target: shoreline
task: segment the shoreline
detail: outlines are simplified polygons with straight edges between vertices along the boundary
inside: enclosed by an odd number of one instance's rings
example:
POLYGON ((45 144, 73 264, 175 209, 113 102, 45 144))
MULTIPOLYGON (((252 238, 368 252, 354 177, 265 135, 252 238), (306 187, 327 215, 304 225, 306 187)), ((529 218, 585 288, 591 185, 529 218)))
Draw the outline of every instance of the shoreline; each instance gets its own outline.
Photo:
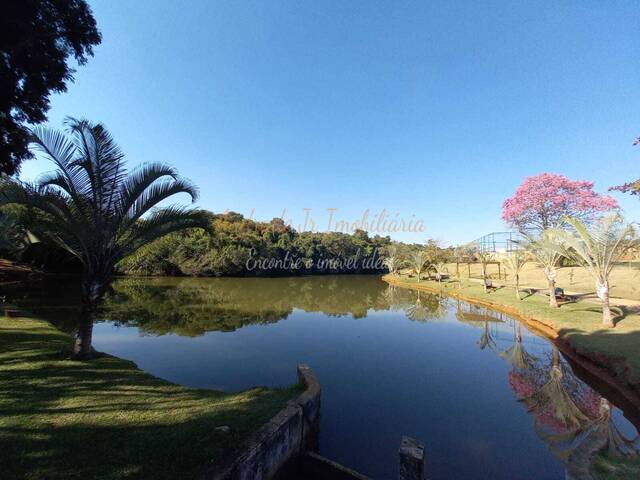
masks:
POLYGON ((640 385, 627 362, 624 356, 614 357, 595 351, 590 351, 580 346, 576 346, 564 332, 543 319, 534 317, 514 307, 450 289, 442 288, 431 284, 436 283, 429 280, 423 280, 419 283, 408 282, 389 274, 381 276, 383 281, 391 285, 440 295, 444 295, 470 303, 487 307, 506 314, 524 322, 529 329, 555 343, 564 355, 590 376, 620 397, 618 400, 622 403, 621 408, 633 422, 636 426, 640 426, 640 385))
POLYGON ((0 390, 4 412, 0 419, 0 446, 5 453, 0 462, 0 468, 10 478, 32 477, 37 478, 99 477, 121 478, 135 474, 136 478, 172 479, 180 477, 197 478, 213 466, 224 464, 226 458, 236 452, 294 398, 302 394, 298 383, 277 389, 258 386, 237 392, 185 387, 156 377, 138 368, 134 362, 104 353, 89 362, 71 361, 68 356, 72 343, 72 338, 43 319, 28 316, 10 317, 0 316, 0 373, 0 390), (39 455, 43 451, 52 451, 51 456, 39 455), (28 457, 34 458, 29 463, 21 460, 28 457), (66 455, 69 451, 75 452, 73 458, 66 455), (171 442, 163 441, 170 436, 171 442))

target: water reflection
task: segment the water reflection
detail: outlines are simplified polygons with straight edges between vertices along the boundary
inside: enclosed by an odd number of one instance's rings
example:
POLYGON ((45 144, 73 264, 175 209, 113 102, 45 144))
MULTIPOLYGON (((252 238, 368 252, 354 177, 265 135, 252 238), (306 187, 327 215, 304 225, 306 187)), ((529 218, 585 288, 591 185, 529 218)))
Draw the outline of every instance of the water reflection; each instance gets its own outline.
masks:
MULTIPOLYGON (((103 329, 97 328, 96 342, 111 352, 131 359, 158 376, 194 386, 240 388, 261 382, 270 372, 283 371, 283 377, 273 374, 277 385, 290 379, 290 366, 300 360, 309 361, 321 374, 325 395, 322 424, 325 453, 375 476, 387 477, 395 466, 393 452, 400 434, 409 433, 423 439, 432 449, 432 478, 477 478, 484 461, 480 445, 504 442, 505 448, 493 448, 486 461, 492 464, 491 478, 530 478, 529 470, 539 468, 538 474, 548 476, 554 469, 545 463, 549 451, 560 462, 567 478, 590 478, 594 459, 604 465, 619 459, 640 459, 640 441, 636 430, 615 407, 616 396, 602 396, 589 379, 579 378, 555 345, 530 333, 524 326, 501 312, 431 294, 391 286, 372 276, 260 279, 125 278, 115 282, 101 313, 103 329), (530 440, 519 440, 529 435, 537 439, 546 452, 539 452, 530 440), (519 425, 517 436, 511 437, 505 426, 519 425), (476 407, 484 409, 468 417, 466 412, 476 407), (510 458, 500 457, 510 445, 510 458), (507 467, 499 462, 513 462, 511 471, 507 467), (363 395, 371 400, 362 406, 363 395)), ((73 329, 76 289, 57 283, 8 292, 12 301, 22 304, 68 330, 73 329)), ((638 405, 632 407, 630 418, 637 418, 638 405)))
POLYGON ((199 336, 206 332, 221 331, 230 332, 247 325, 274 323, 286 319, 296 309, 308 312, 317 312, 330 316, 350 316, 356 319, 365 318, 369 311, 391 310, 404 312, 408 319, 421 322, 444 317, 446 313, 446 298, 395 287, 382 288, 378 279, 370 276, 362 276, 358 278, 330 277, 284 278, 268 279, 209 279, 204 282, 200 279, 121 279, 114 283, 112 292, 106 299, 101 316, 105 320, 112 321, 119 325, 138 327, 143 334, 159 335, 173 333, 183 336, 199 336))
POLYGON ((521 327, 519 323, 515 323, 515 344, 501 354, 512 366, 509 376, 509 382, 518 400, 522 402, 533 415, 535 431, 549 446, 552 453, 566 464, 567 478, 574 479, 591 478, 592 463, 595 456, 600 454, 603 461, 622 458, 636 460, 640 458, 640 438, 636 432, 634 438, 627 438, 616 424, 616 420, 612 415, 612 403, 577 378, 561 357, 559 350, 555 345, 551 345, 551 353, 548 359, 541 360, 529 354, 522 345, 521 327))

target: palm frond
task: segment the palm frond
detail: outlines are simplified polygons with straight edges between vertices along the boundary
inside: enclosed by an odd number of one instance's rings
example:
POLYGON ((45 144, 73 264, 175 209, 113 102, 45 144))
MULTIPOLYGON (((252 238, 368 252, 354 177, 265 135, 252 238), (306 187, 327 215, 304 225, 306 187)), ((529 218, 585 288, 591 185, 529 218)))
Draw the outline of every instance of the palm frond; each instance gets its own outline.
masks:
POLYGON ((164 200, 176 194, 185 193, 189 195, 193 202, 197 196, 197 188, 189 180, 178 178, 159 179, 150 184, 138 197, 133 204, 124 217, 128 224, 131 224, 139 219, 150 210, 164 200))
POLYGON ((138 221, 127 233, 120 241, 121 253, 127 255, 144 245, 153 241, 163 236, 173 232, 190 228, 200 228, 211 231, 211 221, 209 216, 205 211, 194 209, 187 209, 183 207, 172 206, 166 208, 154 211, 149 217, 138 221))
POLYGON ((134 206, 139 197, 155 182, 164 177, 169 177, 176 180, 180 177, 174 167, 161 163, 144 163, 129 173, 120 185, 119 190, 119 201, 117 207, 119 216, 126 216, 134 206))

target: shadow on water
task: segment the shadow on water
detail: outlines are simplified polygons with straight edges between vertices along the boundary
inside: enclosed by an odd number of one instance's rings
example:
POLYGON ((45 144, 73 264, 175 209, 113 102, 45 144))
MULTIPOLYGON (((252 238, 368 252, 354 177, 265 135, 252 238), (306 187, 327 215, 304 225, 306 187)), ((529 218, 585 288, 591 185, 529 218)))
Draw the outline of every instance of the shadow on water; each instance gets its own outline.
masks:
MULTIPOLYGON (((293 318, 296 312, 362 320, 377 313, 398 314, 415 323, 441 323, 447 326, 454 324, 478 330, 474 348, 491 353, 506 363, 508 372, 502 383, 507 382, 514 398, 531 417, 535 434, 564 466, 568 478, 588 478, 594 467, 614 473, 637 467, 633 472, 640 471, 640 440, 636 431, 640 425, 640 404, 617 392, 609 383, 601 380, 573 356, 564 356, 556 345, 526 332, 521 323, 502 313, 480 306, 388 285, 375 276, 345 276, 261 279, 125 278, 115 282, 101 312, 102 322, 126 328, 137 328, 140 335, 162 336, 168 333, 183 337, 200 337, 209 332, 236 332, 248 326, 271 325, 293 318), (621 409, 629 423, 621 427, 617 408, 621 409), (535 345, 535 351, 529 351, 529 345, 535 345)), ((73 330, 78 291, 72 285, 44 284, 39 289, 30 288, 28 294, 18 290, 8 293, 15 302, 23 305, 67 331, 73 330)), ((640 344, 640 334, 614 335, 597 332, 590 335, 592 341, 640 344)), ((451 391, 451 396, 465 396, 469 391, 451 391)), ((335 341, 335 337, 324 337, 323 342, 335 341)), ((577 337, 580 332, 564 332, 577 337)), ((328 379, 329 390, 334 387, 328 379)))

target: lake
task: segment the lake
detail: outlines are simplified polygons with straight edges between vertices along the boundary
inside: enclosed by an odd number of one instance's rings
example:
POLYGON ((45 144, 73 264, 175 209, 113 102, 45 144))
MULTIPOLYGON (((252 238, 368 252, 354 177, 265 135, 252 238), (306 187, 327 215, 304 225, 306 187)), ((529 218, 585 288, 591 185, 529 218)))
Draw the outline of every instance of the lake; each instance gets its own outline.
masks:
MULTIPOLYGON (((297 278, 204 278, 118 279, 94 330, 94 348, 132 361, 155 376, 186 386, 234 391, 258 385, 281 387, 293 383, 297 363, 308 363, 323 385, 319 453, 375 478, 397 478, 397 451, 402 434, 414 437, 426 444, 428 479, 561 479, 588 473, 591 453, 606 448, 614 452, 629 452, 638 447, 636 429, 618 408, 620 401, 582 373, 576 374, 565 357, 547 340, 532 333, 524 325, 506 315, 449 298, 389 286, 377 276, 322 276, 297 278)), ((67 331, 74 328, 76 288, 57 281, 8 294, 67 331)))

